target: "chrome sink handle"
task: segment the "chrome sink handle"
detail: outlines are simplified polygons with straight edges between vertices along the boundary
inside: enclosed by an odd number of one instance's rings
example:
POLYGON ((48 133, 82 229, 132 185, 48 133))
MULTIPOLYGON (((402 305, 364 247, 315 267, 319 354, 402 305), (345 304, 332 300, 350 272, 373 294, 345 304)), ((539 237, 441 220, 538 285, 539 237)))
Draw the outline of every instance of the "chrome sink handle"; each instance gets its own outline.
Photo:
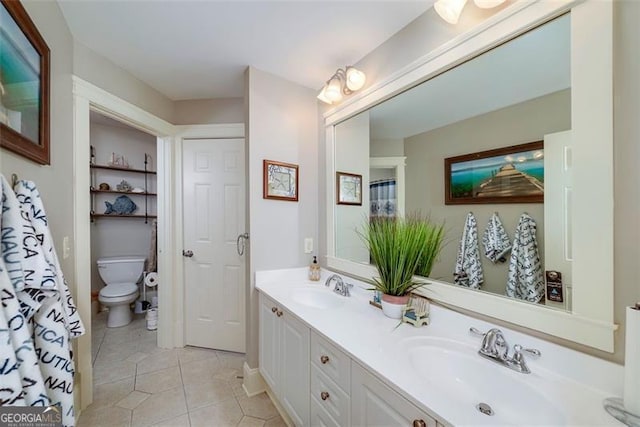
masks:
POLYGON ((334 274, 327 278, 327 279, 325 282, 325 286, 329 287, 331 282, 334 280, 336 280, 336 286, 344 284, 343 283, 343 281, 341 277, 337 274, 334 274))
POLYGON ((541 357, 541 353, 538 349, 523 348, 521 345, 517 344, 514 347, 514 352, 513 356, 509 361, 509 367, 522 373, 526 373, 527 374, 531 372, 527 365, 523 352, 525 352, 533 356, 537 357, 541 357))

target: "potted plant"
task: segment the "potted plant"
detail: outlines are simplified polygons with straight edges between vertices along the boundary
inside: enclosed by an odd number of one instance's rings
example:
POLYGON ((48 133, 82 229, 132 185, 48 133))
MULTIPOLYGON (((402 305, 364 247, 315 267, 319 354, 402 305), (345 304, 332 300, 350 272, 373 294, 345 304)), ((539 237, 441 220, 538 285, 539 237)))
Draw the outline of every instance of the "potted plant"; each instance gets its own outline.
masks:
POLYGON ((400 318, 403 307, 407 304, 410 293, 426 283, 414 280, 414 274, 428 275, 441 248, 444 235, 444 228, 442 224, 435 224, 428 219, 414 215, 406 218, 378 218, 372 219, 367 223, 361 236, 368 247, 372 261, 376 266, 379 276, 374 278, 374 290, 382 292, 382 306, 384 314, 392 318, 400 318))

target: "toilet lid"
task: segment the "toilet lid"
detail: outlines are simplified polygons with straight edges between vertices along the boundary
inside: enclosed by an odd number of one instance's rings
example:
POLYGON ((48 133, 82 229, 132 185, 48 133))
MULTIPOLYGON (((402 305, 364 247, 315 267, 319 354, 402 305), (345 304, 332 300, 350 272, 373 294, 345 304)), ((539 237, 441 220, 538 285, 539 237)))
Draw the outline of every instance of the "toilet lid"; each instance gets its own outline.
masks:
POLYGON ((120 297, 128 295, 135 293, 138 289, 137 285, 133 283, 119 283, 115 284, 110 284, 106 286, 100 290, 99 294, 104 297, 120 297))

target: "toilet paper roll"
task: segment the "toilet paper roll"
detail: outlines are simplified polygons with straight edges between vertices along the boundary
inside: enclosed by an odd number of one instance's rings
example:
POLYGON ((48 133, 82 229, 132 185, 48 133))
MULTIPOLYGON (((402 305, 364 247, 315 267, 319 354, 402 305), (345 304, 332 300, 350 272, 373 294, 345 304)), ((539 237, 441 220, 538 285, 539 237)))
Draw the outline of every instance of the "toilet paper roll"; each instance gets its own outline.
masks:
POLYGON ((627 411, 635 415, 640 415, 640 310, 628 306, 626 310, 625 363, 624 374, 625 379, 624 384, 624 406, 627 411))
POLYGON ((146 275, 144 279, 144 282, 147 287, 154 287, 158 285, 158 276, 156 272, 151 272, 146 275))

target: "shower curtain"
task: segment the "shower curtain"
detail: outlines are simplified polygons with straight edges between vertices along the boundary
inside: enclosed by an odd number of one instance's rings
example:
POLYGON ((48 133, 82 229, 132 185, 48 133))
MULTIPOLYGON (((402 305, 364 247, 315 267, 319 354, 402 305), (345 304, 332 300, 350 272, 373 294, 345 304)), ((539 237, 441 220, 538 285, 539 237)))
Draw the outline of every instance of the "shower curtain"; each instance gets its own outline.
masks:
POLYGON ((370 218, 386 218, 395 217, 397 214, 397 204, 396 183, 395 179, 384 179, 370 182, 370 218))

